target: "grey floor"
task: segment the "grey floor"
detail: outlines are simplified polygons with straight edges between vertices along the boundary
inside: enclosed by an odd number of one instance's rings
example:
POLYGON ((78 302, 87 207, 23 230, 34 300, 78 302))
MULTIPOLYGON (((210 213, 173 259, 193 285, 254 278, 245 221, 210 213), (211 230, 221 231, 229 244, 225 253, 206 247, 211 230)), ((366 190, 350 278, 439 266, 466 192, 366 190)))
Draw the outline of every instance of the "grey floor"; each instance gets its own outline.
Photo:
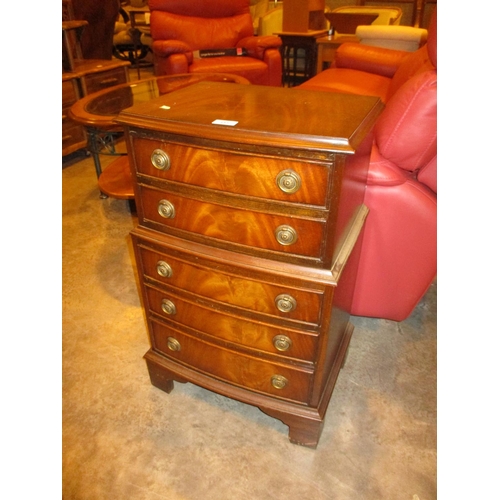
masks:
POLYGON ((436 287, 435 283, 409 319, 401 323, 363 318, 352 318, 355 326, 349 357, 340 375, 327 414, 322 436, 316 451, 288 443, 288 427, 258 410, 189 384, 177 384, 169 396, 151 385, 143 356, 149 347, 144 316, 141 308, 129 234, 137 221, 125 200, 100 199, 92 159, 78 154, 71 162, 64 163, 62 172, 63 274, 63 447, 62 490, 64 500, 144 499, 195 500, 255 499, 312 500, 431 500, 437 497, 436 474, 436 287))

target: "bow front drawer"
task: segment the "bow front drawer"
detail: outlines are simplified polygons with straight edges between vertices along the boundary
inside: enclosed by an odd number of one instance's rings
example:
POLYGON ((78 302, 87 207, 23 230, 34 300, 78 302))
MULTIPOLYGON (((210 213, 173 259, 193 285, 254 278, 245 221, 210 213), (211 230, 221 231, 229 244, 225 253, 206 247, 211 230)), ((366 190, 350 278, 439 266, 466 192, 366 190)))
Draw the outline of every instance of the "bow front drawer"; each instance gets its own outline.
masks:
POLYGON ((311 384, 313 379, 313 371, 285 364, 268 362, 249 355, 216 345, 153 321, 152 326, 152 338, 154 349, 165 356, 190 367, 195 370, 246 389, 271 395, 278 398, 296 401, 303 403, 307 402, 311 384))
POLYGON ((156 230, 197 240, 210 238, 213 245, 228 243, 253 249, 259 249, 320 259, 322 255, 323 243, 326 239, 326 220, 311 217, 307 214, 290 216, 285 209, 278 213, 266 212, 266 205, 246 204, 244 200, 218 197, 210 192, 191 190, 189 193, 193 198, 151 187, 140 185, 139 190, 139 199, 142 204, 139 217, 142 225, 156 230))
POLYGON ((329 174, 331 170, 328 165, 282 158, 266 157, 212 150, 134 137, 135 157, 137 171, 139 176, 144 175, 177 182, 204 187, 220 191, 268 199, 321 206, 325 206, 329 174))

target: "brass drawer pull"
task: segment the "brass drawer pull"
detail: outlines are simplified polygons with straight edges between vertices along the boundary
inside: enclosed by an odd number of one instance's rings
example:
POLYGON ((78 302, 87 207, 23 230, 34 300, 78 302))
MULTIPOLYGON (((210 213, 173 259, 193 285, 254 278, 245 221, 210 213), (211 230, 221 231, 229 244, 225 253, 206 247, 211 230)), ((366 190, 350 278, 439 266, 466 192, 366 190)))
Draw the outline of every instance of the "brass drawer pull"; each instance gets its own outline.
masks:
POLYGON ((275 229, 275 236, 278 243, 284 246, 288 246, 294 244, 298 238, 297 233, 293 227, 286 225, 282 225, 275 229))
POLYGON ((301 179, 298 173, 292 170, 288 169, 282 171, 278 174, 276 178, 276 182, 280 190, 288 194, 292 194, 296 192, 300 189, 301 185, 301 179))
POLYGON ((170 163, 170 159, 167 153, 160 149, 155 149, 151 155, 151 162, 154 167, 159 170, 169 170, 171 165, 170 163))
POLYGON ((176 307, 174 303, 171 300, 167 299, 163 299, 161 304, 161 308, 164 313, 168 315, 172 315, 176 314, 176 307))
POLYGON ((158 261, 157 264, 156 268, 158 275, 165 278, 169 278, 171 277, 173 273, 172 269, 170 265, 164 261, 158 261))
POLYGON ((292 341, 288 336, 284 335, 278 335, 273 338, 273 343, 275 348, 279 351, 287 351, 292 345, 292 341))
POLYGON ((181 345, 178 340, 172 337, 168 337, 167 341, 167 345, 170 350, 175 351, 180 351, 181 349, 181 345))
POLYGON ((288 381, 284 376, 278 375, 273 375, 271 378, 271 383, 275 389, 281 389, 285 388, 288 383, 288 381))
POLYGON ((159 204, 158 205, 158 212, 161 217, 166 218, 170 218, 170 219, 175 217, 175 208, 173 204, 167 200, 160 200, 159 204))
POLYGON ((293 296, 286 294, 279 294, 275 299, 275 304, 278 309, 282 312, 287 313, 295 310, 297 305, 297 301, 293 296))

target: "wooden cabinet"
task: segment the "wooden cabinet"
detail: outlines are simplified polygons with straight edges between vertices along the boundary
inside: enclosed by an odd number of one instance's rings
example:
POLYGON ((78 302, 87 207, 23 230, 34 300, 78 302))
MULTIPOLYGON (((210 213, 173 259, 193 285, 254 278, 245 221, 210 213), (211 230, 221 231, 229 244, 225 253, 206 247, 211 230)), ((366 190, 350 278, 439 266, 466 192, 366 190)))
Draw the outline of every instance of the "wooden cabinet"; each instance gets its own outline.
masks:
POLYGON ((353 329, 348 312, 356 271, 359 240, 367 210, 363 203, 371 140, 371 128, 382 107, 378 98, 309 92, 304 90, 203 82, 123 111, 117 120, 125 129, 132 171, 139 225, 132 233, 142 296, 147 318, 151 347, 145 356, 152 384, 169 393, 174 381, 190 382, 257 407, 288 424, 290 441, 312 447, 317 445, 328 403, 343 362, 353 329))
MULTIPOLYGON (((128 68, 131 63, 124 61, 87 59, 83 59, 80 44, 80 39, 84 30, 88 25, 87 21, 68 20, 62 22, 62 38, 63 42, 62 61, 62 100, 63 104, 62 123, 62 156, 69 154, 86 146, 86 135, 84 127, 72 121, 68 116, 67 110, 79 99, 94 92, 129 81, 128 68)), ((65 3, 63 1, 63 16, 65 3)))
POLYGON ((75 60, 73 72, 63 72, 62 76, 63 84, 63 123, 62 156, 66 155, 86 146, 86 135, 84 127, 71 120, 67 115, 67 112, 73 103, 85 96, 103 89, 129 81, 128 69, 130 62, 118 61, 80 60, 75 60))

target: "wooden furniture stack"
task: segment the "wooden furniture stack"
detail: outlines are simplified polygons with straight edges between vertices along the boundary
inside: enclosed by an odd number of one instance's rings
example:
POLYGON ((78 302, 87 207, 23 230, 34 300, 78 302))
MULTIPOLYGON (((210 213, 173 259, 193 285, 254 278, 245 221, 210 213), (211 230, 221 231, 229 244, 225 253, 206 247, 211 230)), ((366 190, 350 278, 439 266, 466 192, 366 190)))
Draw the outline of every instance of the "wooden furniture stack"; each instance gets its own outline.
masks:
POLYGON ((88 25, 87 21, 74 19, 71 2, 63 0, 62 43, 63 52, 62 63, 62 157, 86 146, 87 142, 85 130, 82 126, 72 121, 68 115, 69 108, 79 99, 89 94, 105 88, 129 81, 128 70, 130 63, 124 61, 83 59, 80 45, 80 41, 83 31, 88 25))
POLYGON ((148 324, 151 347, 145 356, 152 384, 169 393, 175 381, 189 382, 257 407, 288 425, 291 442, 316 448, 330 398, 353 332, 348 313, 356 272, 360 236, 367 212, 363 199, 372 136, 371 129, 383 106, 378 98, 280 88, 212 82, 201 82, 123 111, 117 120, 125 129, 132 170, 139 225, 132 233, 142 297, 148 324))

